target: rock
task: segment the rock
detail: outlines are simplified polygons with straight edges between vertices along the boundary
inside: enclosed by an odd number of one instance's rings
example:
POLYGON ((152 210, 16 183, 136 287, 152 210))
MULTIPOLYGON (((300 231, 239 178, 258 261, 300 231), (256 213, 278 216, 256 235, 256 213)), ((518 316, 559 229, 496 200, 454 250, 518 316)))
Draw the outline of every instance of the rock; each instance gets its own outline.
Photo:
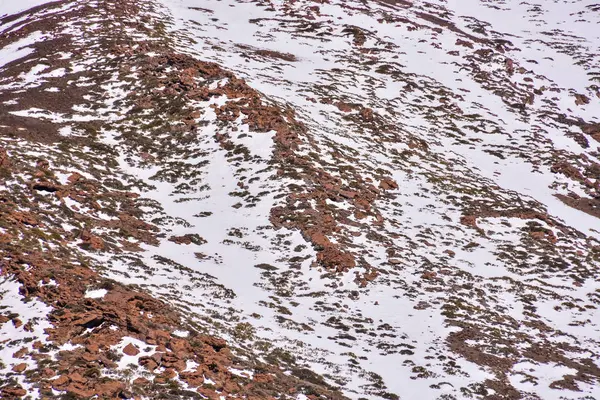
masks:
POLYGON ((72 322, 73 325, 86 327, 87 328, 92 328, 96 327, 100 325, 104 322, 104 320, 103 316, 98 314, 90 313, 91 314, 86 314, 82 316, 78 319, 72 322))
POLYGON ((104 242, 101 238, 95 235, 93 235, 89 238, 90 239, 84 243, 88 244, 92 249, 97 250, 101 250, 105 248, 104 242))
POLYGON ((401 260, 393 258, 392 258, 388 260, 389 263, 393 265, 398 265, 402 263, 401 260))
POLYGON ((28 349, 26 347, 22 347, 21 349, 14 353, 13 354, 13 358, 22 358, 28 353, 28 349))
POLYGON ((323 233, 319 232, 315 232, 310 236, 310 240, 313 244, 315 246, 320 249, 331 245, 330 241, 323 233))
POLYGON ((220 397, 218 393, 211 389, 201 387, 197 389, 198 393, 204 397, 204 398, 211 399, 217 399, 220 397))
POLYGON ((272 375, 268 374, 255 374, 254 377, 253 381, 259 383, 270 383, 274 381, 274 377, 272 375))
POLYGON ((339 102, 334 105, 341 111, 344 112, 348 112, 352 111, 354 107, 351 105, 347 103, 341 102, 339 102))
POLYGON ((477 228, 476 217, 473 215, 465 215, 460 218, 460 223, 466 226, 477 228))
POLYGON ((358 196, 358 192, 354 191, 344 190, 340 190, 339 193, 340 196, 347 199, 352 199, 358 196))
POLYGON ((117 364, 109 359, 105 356, 104 355, 100 355, 98 358, 98 361, 106 368, 116 368, 117 366, 117 364))
POLYGON ((575 104, 578 105, 586 105, 590 103, 590 98, 585 95, 581 94, 575 94, 575 104))
POLYGON ((422 274, 421 278, 427 280, 431 280, 436 278, 437 274, 436 272, 432 271, 426 271, 426 272, 422 274))
POLYGON ((139 354, 140 352, 138 348, 131 343, 128 344, 128 345, 124 347, 123 352, 125 354, 129 356, 135 356, 139 354))
POLYGON ((13 372, 20 373, 26 370, 28 365, 26 364, 28 363, 21 363, 16 365, 12 368, 12 370, 13 372))
POLYGON ((67 178, 67 182, 72 185, 82 179, 83 179, 83 176, 80 174, 76 172, 74 172, 67 178))
POLYGON ((448 249, 443 252, 451 257, 453 257, 457 254, 453 251, 448 249))
POLYGON ((172 379, 176 377, 177 376, 177 372, 172 368, 167 368, 163 373, 162 375, 167 379, 172 379))
POLYGON ((45 368, 42 372, 42 375, 46 378, 51 378, 55 376, 55 371, 49 368, 45 368))
POLYGON ((124 384, 117 381, 112 380, 108 381, 104 381, 96 385, 95 389, 98 394, 100 398, 113 398, 117 395, 121 393, 124 388, 124 384))
POLYGON ((148 370, 152 372, 153 371, 157 368, 159 364, 153 359, 149 357, 144 357, 139 360, 138 364, 144 367, 148 370))
POLYGON ((473 43, 465 40, 459 39, 457 39, 454 45, 466 47, 471 49, 475 48, 474 47, 473 43))
POLYGON ((98 359, 98 355, 93 353, 92 353, 87 352, 82 355, 81 356, 82 359, 88 362, 96 361, 98 359))
POLYGON ((374 113, 372 109, 367 107, 361 109, 360 114, 363 120, 367 122, 370 122, 374 120, 374 113))
POLYGON ((65 375, 62 375, 53 381, 52 382, 52 386, 55 388, 61 387, 69 383, 69 377, 65 375))
POLYGON ((96 394, 94 390, 91 390, 84 385, 76 383, 71 383, 66 389, 67 392, 72 395, 76 396, 76 398, 88 398, 93 396, 96 394))
POLYGON ((561 173, 567 177, 581 182, 585 179, 582 173, 578 169, 578 168, 572 165, 567 161, 562 161, 554 164, 551 168, 551 172, 556 173, 561 173))
POLYGON ((200 245, 207 243, 207 241, 203 238, 197 235, 191 234, 185 234, 187 235, 179 236, 170 236, 169 241, 179 244, 183 244, 187 245, 191 244, 200 245))
POLYGON ((94 343, 90 343, 86 345, 86 351, 90 353, 98 353, 99 349, 99 348, 98 344, 94 343))
POLYGON ((5 148, 0 147, 0 168, 8 169, 11 165, 11 162, 7 152, 5 148))
POLYGON ((581 128, 582 132, 593 137, 595 140, 600 141, 600 123, 585 123, 580 125, 580 130, 581 128))
POLYGON ((168 344, 168 346, 172 351, 180 356, 182 356, 190 351, 191 348, 188 341, 181 339, 172 339, 168 344))
POLYGON ((1 390, 3 400, 4 399, 17 398, 25 396, 28 392, 26 390, 19 386, 20 387, 6 387, 1 390))
POLYGON ((149 384, 151 382, 147 379, 142 377, 138 377, 140 378, 137 378, 132 382, 134 386, 144 386, 149 384))
POLYGON ((203 342, 212 347, 215 351, 215 352, 219 352, 227 347, 227 343, 224 339, 210 336, 204 336, 203 338, 203 342))
POLYGON ((156 384, 165 384, 167 382, 167 378, 166 378, 162 376, 156 376, 153 381, 155 385, 156 384))
POLYGON ((359 210, 356 210, 354 213, 354 217, 359 220, 367 217, 367 214, 359 210))
POLYGON ((87 381, 87 379, 82 376, 79 372, 74 372, 69 375, 69 379, 73 382, 80 383, 86 383, 87 381))
POLYGON ((338 272, 342 272, 347 271, 356 266, 356 262, 352 254, 343 251, 334 246, 329 246, 324 249, 317 254, 317 261, 323 266, 328 269, 334 270, 338 272))
POLYGON ((398 189, 398 185, 393 179, 389 178, 386 178, 382 179, 379 185, 380 188, 384 190, 393 190, 398 189))
POLYGON ((379 272, 375 269, 371 269, 366 272, 365 272, 363 276, 365 281, 370 282, 374 280, 379 276, 379 272))

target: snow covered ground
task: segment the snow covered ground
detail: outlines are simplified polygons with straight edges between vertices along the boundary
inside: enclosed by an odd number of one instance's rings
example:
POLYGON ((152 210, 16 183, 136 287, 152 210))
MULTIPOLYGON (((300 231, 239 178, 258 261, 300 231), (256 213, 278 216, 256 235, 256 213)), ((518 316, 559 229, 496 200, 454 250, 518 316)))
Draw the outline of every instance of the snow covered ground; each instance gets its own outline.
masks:
MULTIPOLYGON (((600 90, 598 10, 591 2, 547 2, 535 5, 512 1, 494 3, 479 1, 302 1, 164 0, 149 2, 142 14, 163 21, 172 52, 216 63, 233 76, 188 80, 189 63, 170 61, 162 70, 161 54, 144 54, 144 41, 161 40, 133 28, 126 33, 136 45, 132 53, 148 65, 159 64, 150 82, 144 65, 126 70, 113 65, 122 61, 90 46, 87 54, 63 68, 43 59, 28 66, 26 73, 0 79, 0 92, 46 88, 61 77, 107 66, 99 90, 66 113, 9 100, 10 116, 42 120, 60 126, 62 140, 87 136, 85 123, 101 123, 92 141, 111 150, 109 157, 88 146, 83 153, 94 157, 93 167, 77 170, 101 182, 113 177, 137 194, 141 220, 157 227, 156 241, 131 235, 121 242, 108 202, 90 206, 83 197, 65 197, 61 206, 99 221, 90 233, 116 244, 99 252, 74 242, 69 248, 87 258, 106 277, 139 287, 179 308, 190 324, 229 341, 241 357, 273 360, 290 376, 308 367, 351 398, 451 399, 484 397, 556 399, 600 398, 600 285, 597 278, 600 266, 600 147, 600 90), (162 95, 159 108, 142 111, 149 82, 169 86, 178 76, 185 90, 162 95), (352 264, 328 263, 323 243, 352 257, 352 264), (281 125, 297 131, 295 146, 284 147, 281 125), (278 109, 253 119, 253 109, 278 109)), ((0 49, 1 66, 30 55, 46 33, 35 32, 0 49)), ((60 148, 53 144, 36 151, 46 151, 66 181, 76 162, 59 160, 60 148)), ((81 38, 94 37, 94 26, 65 25, 65 31, 81 38)), ((11 156, 19 154, 20 141, 2 139, 11 156)), ((119 22, 96 19, 88 23, 123 30, 119 22)), ((101 300, 107 290, 90 288, 84 296, 101 300)), ((129 356, 118 365, 123 368, 142 356, 129 356)), ((129 343, 138 339, 126 338, 114 348, 120 351, 129 343)), ((20 11, 0 6, 0 14, 20 11)), ((84 77, 69 82, 87 85, 84 77)))

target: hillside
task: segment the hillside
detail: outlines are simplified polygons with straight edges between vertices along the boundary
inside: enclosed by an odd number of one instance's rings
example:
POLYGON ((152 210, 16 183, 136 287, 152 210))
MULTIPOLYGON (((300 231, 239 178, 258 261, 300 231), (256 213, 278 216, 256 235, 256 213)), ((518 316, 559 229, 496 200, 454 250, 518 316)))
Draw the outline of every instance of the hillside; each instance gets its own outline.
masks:
POLYGON ((0 3, 0 391, 1 399, 81 398, 190 399, 600 399, 600 28, 600 4, 577 2, 346 0, 57 0, 5 0, 0 3))

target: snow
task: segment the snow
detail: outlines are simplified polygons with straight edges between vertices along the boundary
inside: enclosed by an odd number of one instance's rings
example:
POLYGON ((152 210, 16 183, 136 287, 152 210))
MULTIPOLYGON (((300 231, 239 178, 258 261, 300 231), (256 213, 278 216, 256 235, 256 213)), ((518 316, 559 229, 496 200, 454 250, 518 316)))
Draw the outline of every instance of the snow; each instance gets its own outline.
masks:
MULTIPOLYGON (((121 357, 117 364, 118 364, 117 371, 128 369, 131 365, 135 365, 134 369, 140 368, 138 362, 141 357, 148 357, 152 355, 156 352, 156 346, 149 345, 138 339, 130 337, 123 337, 117 345, 111 346, 111 349, 117 352, 121 357), (131 356, 123 353, 123 349, 130 344, 134 346, 140 351, 137 355, 131 356)), ((136 378, 131 378, 129 379, 133 380, 136 378)))
POLYGON ((88 289, 85 294, 85 297, 88 298, 92 298, 97 299, 102 298, 109 292, 105 289, 88 289))
MULTIPOLYGON (((28 352, 32 351, 33 343, 38 340, 44 345, 49 343, 46 338, 45 330, 52 327, 46 317, 53 309, 35 298, 25 302, 19 292, 19 282, 2 277, 0 281, 0 308, 4 315, 15 313, 22 324, 17 328, 11 320, 0 325, 0 366, 0 376, 4 377, 11 373, 11 369, 16 365, 23 363, 27 364, 27 368, 36 367, 36 360, 28 358, 15 358, 13 354, 25 347, 28 352), (30 331, 25 329, 25 325, 29 323, 31 327, 30 331)), ((33 388, 22 375, 17 375, 16 379, 25 389, 34 392, 33 388)))
POLYGON ((172 335, 179 337, 184 338, 189 336, 189 332, 188 331, 176 330, 172 332, 172 335))
POLYGON ((27 36, 17 41, 13 42, 6 46, 0 49, 0 72, 3 67, 12 62, 19 59, 24 57, 32 53, 34 49, 30 45, 42 39, 44 36, 41 32, 37 31, 31 33, 27 36))
MULTIPOLYGON (((347 186, 362 178, 376 185, 383 169, 400 187, 383 193, 373 202, 382 222, 375 215, 361 220, 351 214, 328 238, 360 255, 358 271, 367 264, 379 270, 379 278, 362 288, 351 271, 329 280, 315 263, 316 253, 298 230, 274 229, 269 222, 271 209, 282 202, 290 184, 307 186, 305 181, 279 177, 272 163, 274 132, 251 132, 242 116, 225 128, 217 120, 213 107, 227 104, 227 96, 186 104, 200 112, 196 139, 183 145, 168 130, 151 139, 173 151, 160 153, 160 162, 146 162, 136 149, 129 148, 123 134, 128 129, 144 136, 143 125, 163 116, 148 110, 143 122, 126 120, 131 108, 123 105, 131 88, 116 72, 101 86, 101 107, 77 104, 69 116, 39 108, 11 111, 13 115, 47 120, 62 125, 58 132, 64 139, 78 134, 77 122, 104 121, 100 140, 121 153, 116 164, 94 166, 95 173, 125 182, 142 198, 146 221, 156 221, 161 230, 159 245, 140 244, 143 253, 94 253, 72 247, 103 267, 103 274, 126 284, 136 284, 185 311, 191 320, 220 320, 206 329, 230 342, 236 351, 250 350, 255 339, 292 352, 300 364, 326 376, 352 398, 375 398, 375 385, 407 398, 437 399, 446 394, 460 398, 468 387, 496 377, 493 369, 466 360, 450 348, 447 338, 472 322, 481 332, 496 329, 521 353, 535 342, 564 343, 579 349, 568 356, 574 361, 599 351, 599 312, 589 305, 600 287, 594 277, 572 284, 578 268, 597 273, 595 264, 581 256, 600 235, 596 219, 557 200, 556 193, 587 194, 582 185, 552 172, 548 154, 571 154, 597 160, 593 147, 584 149, 566 135, 565 127, 546 120, 554 111, 596 122, 600 112, 598 101, 576 107, 573 93, 591 93, 590 66, 580 56, 598 50, 597 16, 583 23, 576 14, 586 3, 544 3, 542 16, 530 10, 531 5, 510 0, 496 6, 475 0, 414 2, 412 7, 396 7, 393 15, 420 22, 419 30, 401 22, 383 23, 378 18, 390 15, 390 8, 380 2, 334 1, 320 4, 311 29, 303 29, 306 20, 284 7, 303 13, 309 2, 272 2, 272 10, 254 2, 205 1, 211 15, 190 9, 193 0, 160 0, 173 19, 169 25, 179 51, 221 64, 261 92, 264 101, 291 107, 308 130, 297 154, 312 156, 306 162, 339 178, 347 186), (490 38, 509 37, 519 51, 496 52, 490 63, 468 61, 475 51, 489 48, 472 38, 485 38, 471 29, 472 15, 485 22, 490 38), (477 217, 477 230, 459 223, 470 205, 479 203, 511 212, 512 205, 547 214, 556 224, 529 217, 484 215, 477 217), (326 97, 372 108, 387 125, 381 130, 351 122, 360 112, 343 113, 334 105, 319 102, 326 97), (529 93, 527 77, 535 88, 546 86, 561 91, 538 94, 526 113, 515 112, 494 90, 498 87, 516 97, 529 93), (418 16, 419 11, 434 12, 438 5, 450 10, 443 17, 471 36, 439 26, 418 16), (234 145, 243 146, 250 156, 234 161, 214 138, 216 134, 227 134, 234 145), (360 49, 343 30, 349 24, 368 30, 365 44, 360 49), (256 56, 257 49, 293 53, 295 62, 256 56), (557 239, 550 251, 544 239, 531 239, 530 223, 557 239), (170 236, 200 235, 207 243, 182 245, 169 240, 170 236), (504 63, 508 57, 528 71, 507 76, 504 63), (561 44, 574 46, 570 51, 548 41, 548 32, 560 32, 561 44), (251 325, 254 339, 235 335, 240 323, 251 325), (551 336, 528 326, 539 321, 553 328, 551 336), (490 76, 486 83, 476 78, 473 63, 490 76), (564 262, 564 271, 544 261, 544 255, 564 262), (456 45, 457 38, 473 41, 473 50, 456 45), (164 178, 170 164, 180 167, 180 173, 164 178), (396 74, 376 71, 381 64, 392 66, 396 74), (416 139, 427 141, 427 150, 411 146, 416 139), (461 110, 442 108, 442 97, 461 110), (237 197, 240 182, 249 194, 237 197), (455 306, 455 317, 448 317, 448 306, 455 306), (564 306, 568 302, 582 305, 581 309, 564 306), (435 279, 422 278, 425 273, 435 273, 435 279), (505 158, 489 153, 500 149, 505 158), (342 171, 353 166, 355 175, 342 171), (195 171, 194 182, 186 174, 195 171)), ((549 384, 577 370, 558 363, 541 363, 517 358, 507 377, 516 389, 549 400, 573 393, 552 389, 549 384)), ((74 72, 84 72, 100 60, 93 58, 61 70, 33 62, 29 70, 3 89, 26 88, 74 72)), ((0 50, 0 66, 29 54, 37 32, 0 50)), ((130 342, 143 351, 138 356, 123 356, 118 367, 121 372, 156 349, 128 336, 113 348, 120 353, 130 342)), ((111 216, 64 197, 64 205, 96 219, 110 221, 111 216)), ((491 352, 508 347, 494 342, 487 336, 464 344, 491 352)), ((327 205, 351 212, 351 200, 325 200, 327 205)), ((88 287, 85 297, 101 299, 108 291, 88 287)), ((598 386, 581 384, 582 395, 596 395, 598 386)), ((95 85, 81 76, 70 83, 80 87, 95 85)), ((252 371, 232 368, 231 374, 253 378, 252 371)), ((28 154, 41 154, 57 149, 37 147, 28 154)), ((190 330, 172 331, 173 336, 188 337, 190 330)), ((222 79, 209 85, 215 89, 228 83, 222 79)), ((57 178, 64 183, 69 174, 60 171, 57 178)), ((94 228, 94 234, 109 234, 108 229, 94 228)), ((62 222, 65 231, 79 227, 62 222)), ((306 204, 314 209, 318 203, 313 199, 306 204)), ((189 361, 186 371, 198 366, 189 361)))
MULTIPOLYGON (((392 165, 389 148, 374 148, 368 138, 359 133, 347 134, 345 124, 337 118, 335 106, 315 104, 306 99, 316 85, 331 83, 333 74, 337 92, 358 103, 365 103, 404 127, 412 135, 426 139, 430 146, 428 160, 436 157, 453 161, 447 165, 451 176, 463 178, 475 187, 480 182, 488 182, 491 190, 509 200, 517 193, 523 199, 531 199, 544 206, 550 215, 592 237, 599 238, 594 218, 565 205, 556 198, 553 184, 562 181, 545 166, 533 166, 530 160, 514 156, 502 160, 486 152, 489 148, 523 148, 538 154, 550 144, 578 151, 573 141, 554 127, 541 147, 533 148, 522 133, 541 121, 534 115, 527 118, 516 115, 501 99, 473 78, 469 68, 448 53, 449 49, 464 50, 454 44, 461 35, 448 30, 430 36, 428 29, 410 31, 405 25, 379 23, 376 19, 387 12, 373 1, 367 5, 351 2, 357 9, 368 9, 369 13, 342 8, 350 2, 333 1, 319 5, 320 13, 314 20, 334 27, 324 41, 309 32, 302 36, 295 35, 293 17, 283 27, 277 18, 282 18, 280 3, 271 11, 250 3, 227 1, 208 1, 203 7, 212 10, 210 14, 189 9, 192 3, 185 0, 163 0, 175 17, 175 28, 187 32, 197 41, 192 47, 183 39, 179 48, 200 58, 218 62, 234 71, 267 97, 291 105, 313 133, 314 140, 325 147, 334 143, 355 156, 365 169, 392 165), (412 101, 419 95, 405 92, 404 82, 362 69, 343 58, 354 50, 351 39, 334 34, 342 30, 331 20, 368 29, 375 36, 387 40, 396 51, 379 53, 380 61, 400 65, 404 74, 418 76, 422 83, 463 96, 460 105, 464 113, 480 114, 490 132, 498 126, 503 134, 491 134, 482 139, 484 145, 469 146, 457 141, 429 119, 423 111, 438 104, 421 96, 418 108, 412 101), (245 57, 240 47, 293 53, 299 61, 288 63, 282 62, 272 69, 272 61, 245 57), (351 70, 347 75, 329 73, 334 68, 351 70), (439 49, 422 41, 439 43, 439 49)), ((489 371, 459 360, 464 375, 449 377, 440 366, 427 361, 430 348, 445 349, 443 339, 455 330, 440 313, 444 295, 423 295, 413 299, 400 288, 420 285, 418 277, 409 273, 424 260, 443 260, 445 247, 415 249, 413 239, 432 228, 440 241, 448 241, 456 255, 449 267, 461 270, 476 279, 518 283, 522 276, 498 257, 499 248, 521 242, 528 236, 522 233, 526 220, 486 218, 479 221, 481 229, 496 232, 482 243, 473 232, 455 227, 462 214, 444 198, 423 198, 417 194, 437 191, 422 173, 441 174, 434 168, 410 175, 392 168, 392 176, 402 189, 394 195, 399 205, 379 204, 385 220, 394 220, 384 229, 403 235, 394 242, 411 251, 401 255, 406 272, 398 275, 405 286, 375 287, 361 292, 360 301, 346 301, 333 297, 348 314, 387 322, 397 334, 413 338, 414 363, 428 363, 428 370, 447 379, 449 391, 491 378, 489 371), (425 310, 413 310, 419 301, 432 304, 425 310), (456 246, 478 241, 479 247, 464 249, 456 246), (509 229, 500 222, 512 224, 509 229)), ((535 67, 534 81, 568 88, 560 97, 556 107, 574 109, 570 90, 586 93, 590 82, 583 67, 573 64, 573 58, 540 42, 538 49, 529 50, 528 45, 543 37, 552 26, 536 27, 534 32, 530 21, 507 24, 502 19, 514 19, 516 9, 528 6, 509 1, 505 11, 498 12, 481 2, 443 2, 451 11, 450 18, 458 27, 469 31, 459 16, 466 14, 491 21, 493 30, 509 29, 520 52, 512 52, 516 65, 524 65, 528 59, 541 59, 539 49, 552 52, 552 67, 542 63, 535 67)), ((315 303, 301 294, 325 289, 332 296, 331 290, 322 284, 317 272, 309 268, 307 261, 302 268, 302 289, 295 287, 294 321, 307 321, 315 331, 309 336, 282 330, 281 326, 265 323, 259 330, 271 340, 301 340, 313 349, 327 349, 327 360, 341 366, 345 347, 326 338, 335 336, 335 330, 309 323, 324 317, 315 312, 315 303)), ((205 253, 221 255, 218 266, 201 265, 201 271, 209 273, 245 299, 239 306, 249 313, 258 312, 268 321, 268 315, 253 306, 260 301, 261 292, 249 287, 260 285, 260 279, 236 267, 244 258, 243 254, 225 254, 213 245, 222 226, 239 224, 243 220, 234 212, 228 212, 206 230, 203 225, 192 228, 208 240, 205 253)), ((430 386, 436 379, 411 380, 410 367, 400 366, 402 358, 392 354, 373 354, 372 343, 359 341, 351 346, 354 354, 369 357, 365 367, 381 375, 390 391, 413 397, 435 398, 430 386)), ((388 259, 380 245, 361 234, 353 239, 352 245, 370 250, 364 257, 374 266, 388 259)), ((502 296, 492 296, 495 304, 508 310, 515 319, 524 320, 522 304, 507 290, 502 296)), ((225 161, 213 156, 206 178, 210 185, 233 181, 226 173, 225 161)), ((576 109, 573 114, 592 120, 599 112, 597 102, 576 109)), ((269 157, 264 145, 252 145, 265 138, 252 135, 246 138, 253 154, 269 157)), ((412 19, 428 5, 416 1, 412 8, 398 9, 396 14, 412 19)), ((176 246, 170 244, 159 249, 184 266, 194 261, 175 254, 176 246)), ((598 34, 588 26, 577 31, 592 45, 597 44, 598 34)), ((565 5, 547 6, 553 16, 547 23, 560 23, 554 18, 563 14, 565 5)), ((348 392, 360 391, 361 381, 355 376, 345 387, 348 392)), ((590 325, 574 332, 580 338, 595 334, 590 325)), ((320 152, 321 161, 339 165, 340 161, 320 152)), ((211 210, 227 200, 219 196, 216 203, 198 208, 211 210)), ((347 291, 353 288, 352 279, 339 278, 347 291)), ((155 197, 168 211, 173 209, 168 199, 155 197)), ((503 66, 491 64, 480 67, 492 73, 503 66)), ((536 392, 553 397, 556 392, 537 387, 536 392)), ((309 362, 314 370, 326 372, 322 364, 309 362)), ((364 47, 376 47, 380 44, 369 37, 364 47)), ((564 322, 549 316, 552 326, 564 326, 564 322)), ((250 233, 257 228, 247 225, 251 213, 242 218, 250 233)), ((302 11, 304 3, 289 6, 302 11)), ((467 125, 456 118, 456 124, 463 129, 467 125)), ((425 26, 436 27, 432 22, 420 20, 425 26)), ((396 146, 398 152, 407 149, 402 143, 396 146)), ((188 220, 181 209, 175 214, 188 220)), ((301 239, 290 239, 293 244, 302 243, 301 239)), ((543 107, 538 97, 534 105, 543 107)), ((163 185, 159 193, 169 192, 163 185)))
POLYGON ((28 10, 34 7, 49 3, 54 0, 21 0, 17 1, 11 0, 2 0, 0 3, 0 18, 17 13, 28 10))

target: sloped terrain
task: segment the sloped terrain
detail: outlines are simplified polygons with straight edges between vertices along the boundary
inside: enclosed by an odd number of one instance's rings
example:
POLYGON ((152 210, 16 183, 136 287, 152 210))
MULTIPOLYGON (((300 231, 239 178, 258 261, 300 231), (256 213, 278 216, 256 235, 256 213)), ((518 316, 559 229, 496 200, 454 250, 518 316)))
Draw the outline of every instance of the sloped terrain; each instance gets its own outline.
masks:
POLYGON ((600 5, 589 2, 446 1, 342 0, 254 1, 135 0, 58 1, 31 0, 0 5, 0 390, 3 398, 469 399, 600 399, 600 71, 600 5))

